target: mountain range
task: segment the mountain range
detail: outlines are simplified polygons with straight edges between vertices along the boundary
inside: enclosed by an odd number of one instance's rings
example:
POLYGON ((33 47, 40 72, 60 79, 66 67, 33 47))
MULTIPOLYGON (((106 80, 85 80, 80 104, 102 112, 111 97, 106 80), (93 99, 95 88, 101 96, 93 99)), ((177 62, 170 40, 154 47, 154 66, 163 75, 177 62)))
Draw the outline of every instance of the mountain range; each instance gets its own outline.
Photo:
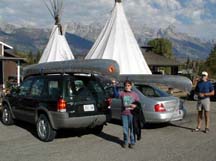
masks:
MULTIPOLYGON (((175 27, 171 26, 165 29, 160 29, 158 30, 149 28, 145 26, 135 26, 131 25, 138 42, 140 46, 145 46, 149 40, 156 38, 164 38, 169 39, 172 43, 173 47, 173 51, 177 59, 185 60, 189 58, 192 60, 202 60, 207 58, 213 46, 213 42, 207 41, 202 40, 198 38, 192 37, 184 33, 180 33, 176 32, 175 27)), ((26 26, 22 27, 9 24, 0 24, 0 40, 14 47, 19 51, 31 52, 35 53, 39 50, 43 50, 48 41, 51 29, 35 28, 26 26)), ((93 44, 102 29, 103 25, 101 24, 95 24, 85 25, 78 23, 69 23, 67 29, 66 38, 69 44, 74 55, 77 56, 81 55, 84 56, 89 50, 93 44)))
MULTIPOLYGON (((45 47, 49 39, 50 34, 51 30, 49 29, 40 28, 24 27, 18 27, 10 24, 6 24, 4 25, 0 25, 0 41, 2 41, 14 47, 16 50, 24 52, 31 52, 34 54, 38 52, 38 51, 42 51, 45 47)), ((74 54, 75 55, 85 55, 91 47, 93 44, 92 42, 86 39, 74 34, 67 32, 66 34, 66 38, 70 47, 74 54)))

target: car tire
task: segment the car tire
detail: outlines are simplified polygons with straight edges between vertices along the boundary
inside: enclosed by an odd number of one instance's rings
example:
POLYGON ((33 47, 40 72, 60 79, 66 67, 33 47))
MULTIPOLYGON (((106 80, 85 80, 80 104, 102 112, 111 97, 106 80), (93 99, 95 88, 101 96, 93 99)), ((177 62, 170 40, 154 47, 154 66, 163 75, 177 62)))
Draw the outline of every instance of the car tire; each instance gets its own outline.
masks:
POLYGON ((12 114, 8 106, 9 105, 3 105, 2 109, 2 113, 1 120, 4 125, 13 125, 14 123, 14 121, 12 117, 12 114))
POLYGON ((103 126, 105 125, 100 125, 98 126, 97 126, 92 129, 92 133, 97 135, 101 133, 103 129, 103 126))
POLYGON ((42 114, 38 116, 40 117, 38 118, 36 126, 37 130, 37 134, 40 140, 45 142, 49 142, 53 140, 54 140, 54 139, 56 135, 56 130, 53 129, 49 121, 49 120, 46 115, 42 114))

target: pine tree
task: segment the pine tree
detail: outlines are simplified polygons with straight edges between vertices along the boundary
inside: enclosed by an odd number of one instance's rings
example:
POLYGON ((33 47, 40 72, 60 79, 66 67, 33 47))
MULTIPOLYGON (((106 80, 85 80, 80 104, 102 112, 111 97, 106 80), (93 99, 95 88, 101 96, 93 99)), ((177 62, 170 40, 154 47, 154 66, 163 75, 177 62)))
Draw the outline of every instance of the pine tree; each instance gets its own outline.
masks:
POLYGON ((148 42, 148 46, 149 45, 153 47, 153 52, 157 54, 162 55, 168 58, 173 58, 172 43, 167 39, 162 38, 159 38, 152 40, 148 42))
POLYGON ((214 46, 209 55, 209 56, 206 61, 205 64, 206 69, 212 77, 215 77, 216 75, 216 62, 215 64, 216 60, 216 45, 214 45, 214 46))
POLYGON ((41 57, 42 53, 40 50, 38 50, 36 55, 35 62, 36 63, 38 63, 41 57))
POLYGON ((34 57, 32 51, 29 51, 28 58, 27 57, 28 63, 29 64, 34 64, 34 57))

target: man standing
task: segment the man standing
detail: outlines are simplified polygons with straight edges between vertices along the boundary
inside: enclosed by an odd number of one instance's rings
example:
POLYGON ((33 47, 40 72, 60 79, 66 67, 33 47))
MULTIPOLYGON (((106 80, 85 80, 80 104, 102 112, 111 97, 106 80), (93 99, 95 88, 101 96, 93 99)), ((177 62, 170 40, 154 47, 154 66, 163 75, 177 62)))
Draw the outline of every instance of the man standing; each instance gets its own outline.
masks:
POLYGON ((201 75, 201 79, 197 84, 195 90, 195 92, 198 96, 197 108, 198 112, 197 121, 197 128, 192 131, 195 132, 199 132, 201 128, 202 120, 203 116, 203 112, 204 110, 205 120, 205 131, 203 132, 207 133, 209 132, 210 114, 210 96, 213 96, 214 94, 214 89, 212 84, 208 79, 208 73, 205 71, 203 71, 201 75))

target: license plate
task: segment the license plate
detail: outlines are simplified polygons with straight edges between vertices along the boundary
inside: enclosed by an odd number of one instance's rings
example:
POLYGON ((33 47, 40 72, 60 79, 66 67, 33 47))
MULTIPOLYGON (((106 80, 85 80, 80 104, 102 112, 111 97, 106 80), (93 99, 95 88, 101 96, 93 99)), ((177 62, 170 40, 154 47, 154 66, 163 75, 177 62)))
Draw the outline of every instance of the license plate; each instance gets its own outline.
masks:
POLYGON ((94 105, 92 104, 88 105, 84 105, 84 111, 88 112, 89 111, 94 111, 94 105))
POLYGON ((174 107, 168 107, 165 109, 169 112, 174 110, 174 107))

